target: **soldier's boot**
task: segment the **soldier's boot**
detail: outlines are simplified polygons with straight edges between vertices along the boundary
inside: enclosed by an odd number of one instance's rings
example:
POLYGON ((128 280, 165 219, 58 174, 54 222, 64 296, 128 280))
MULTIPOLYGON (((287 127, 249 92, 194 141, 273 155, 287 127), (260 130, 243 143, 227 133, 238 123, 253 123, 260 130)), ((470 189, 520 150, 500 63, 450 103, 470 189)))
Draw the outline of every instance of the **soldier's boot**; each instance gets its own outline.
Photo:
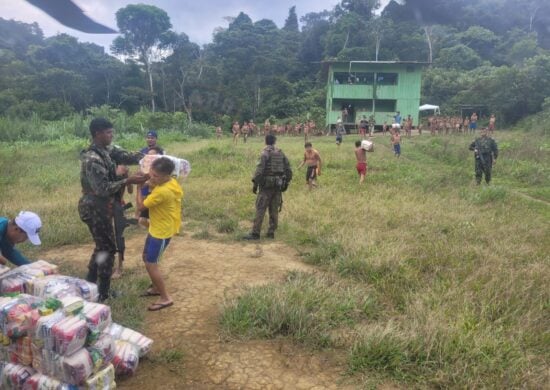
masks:
POLYGON ((99 302, 103 302, 104 301, 110 297, 110 278, 107 279, 102 277, 98 281, 99 302))
POLYGON ((86 277, 86 281, 94 283, 98 282, 97 281, 98 274, 97 271, 97 266, 95 258, 95 254, 94 253, 91 257, 88 267, 88 272, 86 277))
POLYGON ((266 238, 270 239, 274 239, 275 238, 274 233, 275 232, 269 232, 266 234, 266 238))
POLYGON ((255 233, 251 232, 243 237, 243 240, 258 240, 260 239, 260 235, 257 233, 255 233))

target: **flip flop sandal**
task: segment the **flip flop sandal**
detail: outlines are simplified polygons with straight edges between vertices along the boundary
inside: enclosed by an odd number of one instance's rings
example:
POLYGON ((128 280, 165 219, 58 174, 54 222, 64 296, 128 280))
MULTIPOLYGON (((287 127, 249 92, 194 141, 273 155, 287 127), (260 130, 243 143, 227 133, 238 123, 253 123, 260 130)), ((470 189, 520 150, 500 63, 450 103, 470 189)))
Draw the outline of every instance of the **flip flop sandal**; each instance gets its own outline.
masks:
POLYGON ((158 311, 165 308, 169 307, 173 305, 173 302, 168 302, 170 303, 157 303, 153 304, 150 306, 148 308, 149 311, 158 311))

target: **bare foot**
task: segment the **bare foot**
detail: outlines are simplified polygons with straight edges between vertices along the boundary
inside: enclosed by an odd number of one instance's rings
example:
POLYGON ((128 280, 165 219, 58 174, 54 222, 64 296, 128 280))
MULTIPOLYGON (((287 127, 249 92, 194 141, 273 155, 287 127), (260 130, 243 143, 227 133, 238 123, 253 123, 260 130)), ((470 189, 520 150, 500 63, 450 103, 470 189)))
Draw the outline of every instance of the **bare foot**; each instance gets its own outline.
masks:
POLYGON ((111 279, 117 279, 121 278, 123 273, 121 268, 117 268, 114 272, 111 277, 111 279))

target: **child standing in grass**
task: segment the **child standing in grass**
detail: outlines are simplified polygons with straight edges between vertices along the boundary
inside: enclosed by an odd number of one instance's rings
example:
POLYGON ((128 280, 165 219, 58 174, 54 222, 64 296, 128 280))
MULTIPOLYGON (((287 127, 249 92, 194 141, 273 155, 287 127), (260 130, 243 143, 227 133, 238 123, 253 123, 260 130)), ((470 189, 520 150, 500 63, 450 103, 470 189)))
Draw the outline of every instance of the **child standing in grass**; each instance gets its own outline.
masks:
POLYGON ((394 128, 392 134, 391 138, 391 142, 393 146, 395 156, 399 158, 400 156, 401 151, 400 144, 400 133, 398 128, 394 128))
POLYGON ((360 177, 359 183, 360 185, 364 182, 367 171, 367 161, 366 150, 364 150, 361 146, 361 142, 362 141, 358 140, 355 143, 356 149, 355 147, 356 166, 357 171, 360 177))
POLYGON ((174 163, 168 158, 162 157, 157 159, 152 163, 149 182, 153 189, 151 193, 139 205, 140 210, 148 209, 150 218, 149 231, 145 243, 143 254, 143 259, 148 273, 152 282, 152 287, 145 292, 144 296, 160 296, 159 300, 148 307, 148 311, 157 311, 173 305, 173 301, 166 291, 165 284, 159 269, 159 263, 164 251, 169 244, 172 237, 179 232, 181 223, 181 203, 183 196, 183 190, 175 179, 170 176, 175 168, 174 163))
POLYGON ((317 176, 320 176, 321 172, 321 165, 322 163, 320 155, 318 151, 311 146, 313 145, 309 142, 305 142, 305 148, 304 157, 302 163, 298 167, 299 170, 305 163, 307 165, 306 178, 306 182, 310 190, 317 186, 316 179, 317 176))

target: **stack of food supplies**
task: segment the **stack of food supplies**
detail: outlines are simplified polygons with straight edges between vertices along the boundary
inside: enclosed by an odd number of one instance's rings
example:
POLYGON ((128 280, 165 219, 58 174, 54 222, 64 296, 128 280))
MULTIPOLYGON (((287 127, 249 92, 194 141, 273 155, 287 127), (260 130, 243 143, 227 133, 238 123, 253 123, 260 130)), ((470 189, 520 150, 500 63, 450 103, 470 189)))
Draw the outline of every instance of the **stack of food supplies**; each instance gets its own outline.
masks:
POLYGON ((98 290, 96 285, 85 280, 68 276, 58 275, 52 275, 34 280, 32 284, 32 290, 28 292, 33 295, 45 298, 53 297, 59 299, 65 297, 80 297, 88 301, 97 302, 98 298, 98 290))
POLYGON ((30 293, 33 281, 44 276, 56 274, 58 273, 58 267, 40 259, 38 261, 14 268, 10 271, 0 274, 0 294, 18 292, 23 293, 25 292, 30 293))
POLYGON ((0 297, 0 389, 36 389, 75 390, 81 388, 103 390, 116 388, 115 375, 131 375, 135 373, 140 358, 150 350, 153 341, 139 333, 112 322, 110 306, 90 301, 97 299, 97 289, 95 285, 79 279, 58 275, 47 275, 58 271, 56 267, 44 262, 33 267, 23 266, 10 271, 11 276, 5 280, 0 274, 0 286, 12 290, 17 288, 36 294, 12 293, 0 297))

